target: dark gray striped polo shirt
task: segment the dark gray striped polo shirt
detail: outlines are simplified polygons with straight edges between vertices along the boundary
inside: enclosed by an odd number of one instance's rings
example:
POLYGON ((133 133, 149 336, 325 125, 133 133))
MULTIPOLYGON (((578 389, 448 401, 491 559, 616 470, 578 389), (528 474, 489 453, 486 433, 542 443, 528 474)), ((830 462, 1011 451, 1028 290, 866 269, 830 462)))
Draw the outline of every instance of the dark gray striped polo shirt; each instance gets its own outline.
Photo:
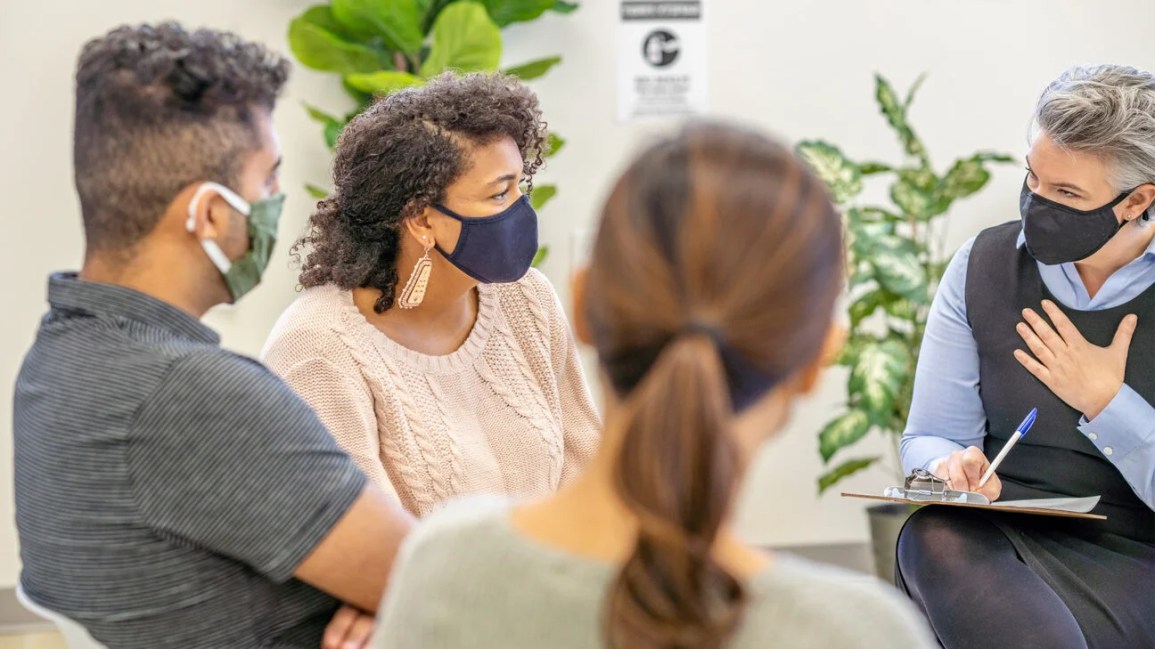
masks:
POLYGON ((63 274, 50 277, 48 295, 50 306, 16 383, 14 411, 16 510, 23 564, 22 585, 32 599, 85 625, 95 638, 114 648, 183 648, 316 647, 338 602, 291 575, 358 496, 367 480, 340 450, 310 408, 259 362, 220 349, 217 335, 194 318, 168 304, 123 287, 88 282, 63 274))

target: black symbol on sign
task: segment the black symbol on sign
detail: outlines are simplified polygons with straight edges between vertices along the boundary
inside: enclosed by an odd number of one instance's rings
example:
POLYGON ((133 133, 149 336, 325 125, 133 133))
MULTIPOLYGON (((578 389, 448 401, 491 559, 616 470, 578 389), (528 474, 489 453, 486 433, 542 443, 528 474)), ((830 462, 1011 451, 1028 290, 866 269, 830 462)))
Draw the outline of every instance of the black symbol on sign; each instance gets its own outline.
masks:
POLYGON ((647 35, 643 43, 642 53, 645 60, 654 67, 665 67, 671 65, 678 57, 680 50, 680 42, 674 34, 664 30, 656 30, 647 35))

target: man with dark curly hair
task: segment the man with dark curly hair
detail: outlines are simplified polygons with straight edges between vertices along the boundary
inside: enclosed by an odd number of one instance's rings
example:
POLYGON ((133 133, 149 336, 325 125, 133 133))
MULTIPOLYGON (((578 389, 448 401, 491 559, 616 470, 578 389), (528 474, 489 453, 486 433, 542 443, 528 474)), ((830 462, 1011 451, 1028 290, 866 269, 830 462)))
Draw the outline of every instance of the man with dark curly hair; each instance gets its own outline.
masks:
POLYGON ((536 95, 516 79, 501 74, 444 74, 419 87, 393 93, 351 121, 338 142, 334 171, 335 193, 319 204, 298 247, 306 252, 300 280, 305 289, 275 326, 262 356, 316 410, 338 441, 372 480, 394 495, 408 511, 423 517, 454 496, 479 492, 531 496, 549 495, 580 472, 597 448, 601 428, 564 311, 548 279, 531 267, 538 245, 537 217, 526 194, 542 161, 547 132, 536 95))
POLYGON ((318 647, 332 618, 329 647, 355 617, 347 608, 334 619, 341 602, 372 612, 378 604, 395 550, 411 519, 359 471, 308 406, 259 362, 220 349, 218 336, 198 319, 215 304, 234 301, 256 286, 270 257, 282 201, 277 179, 280 151, 270 116, 289 69, 283 58, 231 34, 167 24, 119 28, 85 45, 77 69, 74 163, 87 243, 82 272, 56 274, 48 280, 49 310, 17 380, 14 413, 16 501, 23 567, 21 586, 31 600, 81 623, 98 640, 112 647, 318 647))

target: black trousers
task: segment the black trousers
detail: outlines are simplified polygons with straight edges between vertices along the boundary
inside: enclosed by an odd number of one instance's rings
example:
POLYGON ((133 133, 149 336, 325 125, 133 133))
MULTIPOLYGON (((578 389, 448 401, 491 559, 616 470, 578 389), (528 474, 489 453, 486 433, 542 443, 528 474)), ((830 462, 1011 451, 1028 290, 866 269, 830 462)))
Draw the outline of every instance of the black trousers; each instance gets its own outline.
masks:
POLYGON ((900 535, 897 551, 897 583, 921 607, 944 649, 1003 647, 1019 649, 1155 649, 1155 548, 1117 535, 1078 535, 1077 525, 1046 518, 988 513, 958 508, 925 507, 913 514, 900 535))

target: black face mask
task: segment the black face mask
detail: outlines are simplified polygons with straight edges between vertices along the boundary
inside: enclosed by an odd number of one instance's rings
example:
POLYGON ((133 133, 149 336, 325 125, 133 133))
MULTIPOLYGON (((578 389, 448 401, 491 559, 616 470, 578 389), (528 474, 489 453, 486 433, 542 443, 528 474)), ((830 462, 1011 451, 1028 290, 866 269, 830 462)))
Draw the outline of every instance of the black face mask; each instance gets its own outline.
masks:
POLYGON ((1046 265, 1080 261, 1094 254, 1106 245, 1127 221, 1120 222, 1113 209, 1135 190, 1125 191, 1108 204, 1093 210, 1078 210, 1047 199, 1031 192, 1025 180, 1020 199, 1020 209, 1027 249, 1033 258, 1046 265))

